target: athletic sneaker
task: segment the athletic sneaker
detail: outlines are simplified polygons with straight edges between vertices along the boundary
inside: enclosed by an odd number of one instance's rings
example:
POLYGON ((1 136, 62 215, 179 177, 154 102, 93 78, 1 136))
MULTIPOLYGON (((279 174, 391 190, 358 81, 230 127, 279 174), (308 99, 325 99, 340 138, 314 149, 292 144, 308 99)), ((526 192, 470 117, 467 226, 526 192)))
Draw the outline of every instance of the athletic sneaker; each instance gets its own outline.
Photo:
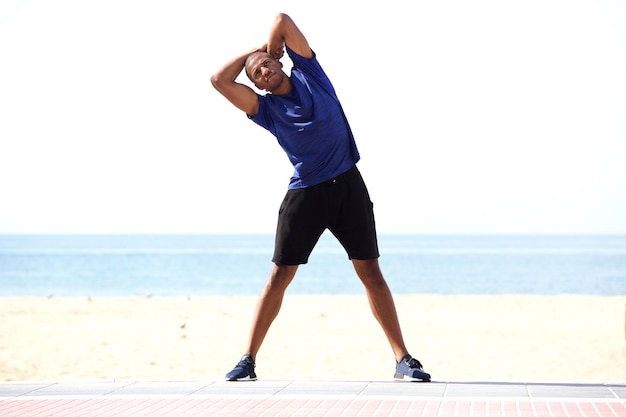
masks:
POLYGON ((243 381, 247 380, 254 381, 258 379, 254 371, 255 363, 250 355, 244 355, 234 369, 228 373, 227 373, 225 377, 227 381, 243 381))
POLYGON ((402 359, 398 364, 397 362, 396 371, 394 377, 396 379, 404 379, 413 381, 417 381, 419 380, 427 382, 430 381, 431 375, 423 371, 422 364, 416 359, 407 354, 402 359))

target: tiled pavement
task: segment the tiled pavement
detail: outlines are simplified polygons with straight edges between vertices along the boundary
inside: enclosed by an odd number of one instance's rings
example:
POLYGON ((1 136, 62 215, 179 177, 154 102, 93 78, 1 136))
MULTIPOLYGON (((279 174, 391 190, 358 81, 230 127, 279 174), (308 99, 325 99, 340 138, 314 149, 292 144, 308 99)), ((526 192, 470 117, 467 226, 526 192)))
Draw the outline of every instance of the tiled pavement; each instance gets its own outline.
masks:
POLYGON ((626 417, 626 383, 586 384, 551 383, 445 382, 417 383, 385 381, 266 381, 244 382, 206 381, 149 382, 145 381, 77 382, 0 382, 0 417, 22 417, 45 416, 73 417, 208 416, 303 416, 346 417, 386 416, 455 417, 469 416, 614 417, 626 417))

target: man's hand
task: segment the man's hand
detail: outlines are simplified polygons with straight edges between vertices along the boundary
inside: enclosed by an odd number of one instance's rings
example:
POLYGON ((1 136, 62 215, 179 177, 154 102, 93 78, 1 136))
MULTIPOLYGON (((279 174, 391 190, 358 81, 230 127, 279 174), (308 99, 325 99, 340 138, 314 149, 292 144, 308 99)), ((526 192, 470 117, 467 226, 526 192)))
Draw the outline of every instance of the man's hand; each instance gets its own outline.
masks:
POLYGON ((253 52, 265 52, 271 55, 274 59, 278 61, 279 60, 284 56, 284 46, 285 46, 284 42, 278 46, 274 51, 270 50, 269 42, 264 44, 253 52))
POLYGON ((272 51, 268 49, 267 52, 274 57, 277 61, 281 59, 284 55, 284 44, 283 42, 280 46, 273 51, 272 51))

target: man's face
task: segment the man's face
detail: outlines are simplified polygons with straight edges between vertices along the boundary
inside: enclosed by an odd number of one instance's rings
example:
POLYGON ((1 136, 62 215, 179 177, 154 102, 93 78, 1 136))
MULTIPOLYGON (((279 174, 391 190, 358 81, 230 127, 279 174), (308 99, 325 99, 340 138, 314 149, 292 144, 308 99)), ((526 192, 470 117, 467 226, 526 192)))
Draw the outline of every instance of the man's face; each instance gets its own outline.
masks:
POLYGON ((279 87, 282 83, 286 75, 282 70, 282 64, 280 61, 276 61, 271 55, 264 53, 256 53, 248 61, 246 65, 246 70, 249 77, 256 87, 262 90, 272 91, 279 87))

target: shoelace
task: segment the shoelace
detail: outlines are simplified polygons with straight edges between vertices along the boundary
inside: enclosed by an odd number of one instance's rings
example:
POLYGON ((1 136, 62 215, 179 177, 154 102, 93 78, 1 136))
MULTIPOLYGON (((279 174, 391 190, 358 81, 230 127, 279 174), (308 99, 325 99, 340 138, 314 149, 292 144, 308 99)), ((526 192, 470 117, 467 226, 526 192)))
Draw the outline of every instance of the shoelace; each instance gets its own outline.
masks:
POLYGON ((405 363, 410 367, 408 368, 414 368, 423 369, 422 364, 417 360, 418 359, 412 358, 407 361, 405 359, 405 363))
POLYGON ((240 360, 239 365, 240 366, 246 367, 246 366, 250 365, 254 366, 255 365, 252 359, 248 356, 246 356, 240 360))

